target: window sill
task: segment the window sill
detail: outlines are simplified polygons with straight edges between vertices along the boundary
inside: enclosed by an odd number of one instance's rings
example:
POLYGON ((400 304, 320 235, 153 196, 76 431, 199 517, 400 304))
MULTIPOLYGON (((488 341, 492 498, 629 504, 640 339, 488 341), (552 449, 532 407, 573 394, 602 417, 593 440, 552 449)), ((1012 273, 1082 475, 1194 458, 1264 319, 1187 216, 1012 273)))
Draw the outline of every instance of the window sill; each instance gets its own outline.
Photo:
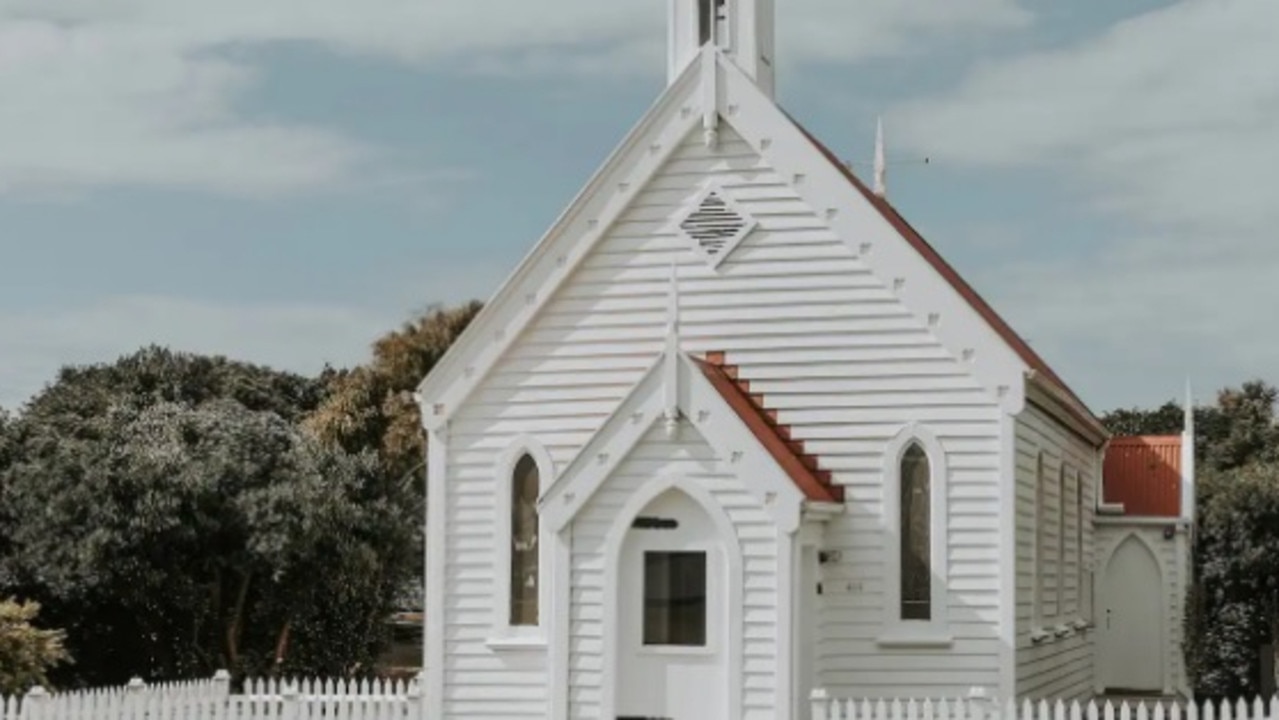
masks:
POLYGON ((516 634, 512 635, 498 635, 490 638, 485 642, 488 648, 495 651, 544 651, 547 647, 546 638, 540 634, 516 634))
POLYGON ((933 631, 892 631, 877 638, 876 642, 879 647, 884 648, 917 649, 946 649, 952 647, 954 642, 953 635, 939 630, 933 631))

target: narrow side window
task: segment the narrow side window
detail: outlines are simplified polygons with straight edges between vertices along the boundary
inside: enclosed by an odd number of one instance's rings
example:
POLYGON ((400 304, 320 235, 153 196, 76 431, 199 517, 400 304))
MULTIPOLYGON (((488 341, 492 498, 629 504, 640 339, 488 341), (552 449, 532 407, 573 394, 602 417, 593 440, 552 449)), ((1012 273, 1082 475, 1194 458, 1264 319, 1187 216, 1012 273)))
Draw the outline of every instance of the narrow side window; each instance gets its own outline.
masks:
POLYGON ((917 443, 912 443, 902 456, 900 470, 901 602, 900 612, 902 620, 930 620, 932 616, 932 557, 931 524, 932 520, 930 463, 926 453, 917 443))
POLYGON ((510 577, 510 625, 515 626, 534 626, 538 624, 539 570, 538 528, 539 522, 536 506, 540 487, 539 469, 532 457, 526 454, 516 465, 512 478, 510 577))
POLYGON ((1037 623, 1042 623, 1044 615, 1044 587, 1046 583, 1045 560, 1045 550, 1046 520, 1047 516, 1046 509, 1044 464, 1042 452, 1038 457, 1035 476, 1035 512, 1034 545, 1034 616, 1037 623))

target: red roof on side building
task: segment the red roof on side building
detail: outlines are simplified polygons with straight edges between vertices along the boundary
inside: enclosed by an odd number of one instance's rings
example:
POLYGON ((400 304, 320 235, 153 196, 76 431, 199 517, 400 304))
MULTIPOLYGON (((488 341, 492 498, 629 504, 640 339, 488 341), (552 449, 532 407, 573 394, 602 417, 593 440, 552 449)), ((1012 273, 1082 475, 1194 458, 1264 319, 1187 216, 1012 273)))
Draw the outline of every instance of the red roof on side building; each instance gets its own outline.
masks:
POLYGON ((1112 438, 1105 457, 1103 476, 1103 503, 1123 506, 1125 516, 1176 518, 1181 515, 1182 457, 1182 436, 1167 436, 1133 436, 1112 438))

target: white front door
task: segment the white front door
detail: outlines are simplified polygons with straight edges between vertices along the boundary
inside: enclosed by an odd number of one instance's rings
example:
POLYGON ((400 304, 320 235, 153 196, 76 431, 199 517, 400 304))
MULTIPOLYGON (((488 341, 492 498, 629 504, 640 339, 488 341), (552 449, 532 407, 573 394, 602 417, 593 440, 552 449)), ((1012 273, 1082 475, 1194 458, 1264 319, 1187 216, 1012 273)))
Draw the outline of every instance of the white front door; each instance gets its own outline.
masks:
POLYGON ((1105 570, 1102 598, 1104 603, 1101 620, 1102 684, 1108 690, 1114 692, 1161 692, 1165 689, 1163 665, 1163 605, 1166 594, 1157 560, 1145 544, 1134 537, 1128 537, 1114 552, 1105 570))
POLYGON ((710 518, 682 492, 671 491, 654 500, 635 520, 623 545, 620 560, 617 610, 618 634, 618 675, 614 680, 617 700, 616 719, 728 720, 728 650, 729 630, 726 585, 729 577, 723 551, 710 518))

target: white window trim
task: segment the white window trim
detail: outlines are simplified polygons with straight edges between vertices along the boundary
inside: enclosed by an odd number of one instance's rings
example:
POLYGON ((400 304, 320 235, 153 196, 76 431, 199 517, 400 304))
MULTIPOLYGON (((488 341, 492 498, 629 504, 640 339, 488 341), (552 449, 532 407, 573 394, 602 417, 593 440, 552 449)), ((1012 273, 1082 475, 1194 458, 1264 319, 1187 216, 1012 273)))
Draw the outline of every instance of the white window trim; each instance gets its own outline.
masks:
POLYGON ((1042 565, 1045 558, 1044 538, 1045 472, 1044 454, 1041 450, 1037 455, 1034 475, 1035 481, 1034 494, 1032 573, 1033 583, 1032 588, 1033 598, 1032 641, 1041 641, 1049 636, 1044 630, 1044 582, 1042 565))
POLYGON ((486 645, 495 650, 537 650, 546 648, 548 620, 552 598, 550 591, 551 575, 548 562, 554 538, 539 517, 538 532, 538 624, 533 626, 515 626, 510 623, 511 582, 511 539, 512 485, 517 464, 526 454, 532 458, 538 469, 539 495, 552 485, 555 476, 553 460, 542 444, 530 436, 520 436, 511 443, 495 465, 494 542, 494 578, 495 584, 492 631, 486 645))
POLYGON ((1067 543, 1066 539, 1067 473, 1067 463, 1063 460, 1059 466, 1058 478, 1057 531, 1056 590, 1056 601, 1057 617, 1064 621, 1067 614, 1065 604, 1066 571, 1067 567, 1066 558, 1067 543))
POLYGON ((954 640, 949 630, 948 583, 948 470, 945 451, 935 435, 922 425, 911 423, 901 429, 885 447, 883 477, 883 505, 885 534, 884 561, 884 629, 877 642, 881 647, 924 648, 948 647, 954 640), (930 473, 931 608, 929 620, 902 620, 901 615, 900 501, 901 485, 901 462, 906 451, 912 444, 919 444, 928 458, 930 473))
POLYGON ((1077 541, 1078 564, 1076 570, 1077 574, 1078 594, 1076 606, 1077 611, 1076 628, 1082 629, 1091 625, 1093 621, 1094 591, 1091 566, 1085 560, 1085 549, 1086 539, 1093 536, 1087 532, 1091 527, 1091 522, 1085 526, 1085 520, 1088 516, 1088 489, 1082 472, 1076 468, 1076 501, 1078 518, 1077 541))

